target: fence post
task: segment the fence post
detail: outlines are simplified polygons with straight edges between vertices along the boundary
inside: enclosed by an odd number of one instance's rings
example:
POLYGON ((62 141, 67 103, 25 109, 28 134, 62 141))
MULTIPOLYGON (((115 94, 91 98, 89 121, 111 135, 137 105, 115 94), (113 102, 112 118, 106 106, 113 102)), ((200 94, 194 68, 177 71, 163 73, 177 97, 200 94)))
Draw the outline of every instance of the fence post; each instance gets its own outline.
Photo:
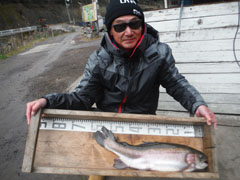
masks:
POLYGON ((13 50, 14 48, 13 36, 11 36, 11 44, 10 42, 11 46, 10 52, 12 48, 13 50))
POLYGON ((2 41, 2 37, 0 37, 0 52, 3 57, 4 55, 4 50, 2 41))
POLYGON ((23 32, 21 32, 21 34, 22 46, 24 46, 24 39, 23 32))
POLYGON ((46 40, 48 36, 48 31, 46 27, 45 29, 45 36, 46 40))
POLYGON ((53 29, 51 29, 51 32, 53 38, 54 36, 53 29))

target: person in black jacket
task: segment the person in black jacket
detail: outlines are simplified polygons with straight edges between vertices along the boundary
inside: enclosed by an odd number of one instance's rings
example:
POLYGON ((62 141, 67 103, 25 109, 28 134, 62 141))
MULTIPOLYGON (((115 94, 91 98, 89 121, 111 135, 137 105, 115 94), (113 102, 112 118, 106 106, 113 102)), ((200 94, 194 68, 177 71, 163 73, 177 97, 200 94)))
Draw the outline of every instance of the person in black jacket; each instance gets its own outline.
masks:
POLYGON ((198 91, 180 74, 175 66, 175 62, 171 50, 167 44, 159 42, 158 32, 144 21, 144 15, 141 8, 137 4, 135 0, 111 0, 107 8, 107 12, 105 18, 105 23, 107 30, 101 42, 100 48, 91 55, 85 68, 82 80, 73 92, 69 93, 48 94, 37 100, 27 103, 26 112, 28 123, 30 123, 31 115, 36 113, 40 108, 50 108, 80 110, 91 110, 94 103, 96 103, 98 111, 125 113, 150 114, 155 114, 157 109, 159 96, 159 88, 161 84, 169 94, 191 113, 199 117, 204 117, 209 125, 213 124, 216 129, 216 118, 213 112, 208 108, 206 103, 198 91))

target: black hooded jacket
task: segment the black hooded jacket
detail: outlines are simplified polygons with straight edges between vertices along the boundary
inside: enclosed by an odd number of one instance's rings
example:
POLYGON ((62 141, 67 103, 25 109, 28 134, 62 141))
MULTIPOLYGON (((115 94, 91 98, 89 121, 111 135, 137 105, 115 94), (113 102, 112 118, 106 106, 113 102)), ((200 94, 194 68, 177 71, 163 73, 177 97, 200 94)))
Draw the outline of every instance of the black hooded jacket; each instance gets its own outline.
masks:
POLYGON ((158 32, 150 26, 146 24, 145 31, 141 39, 131 55, 127 54, 124 50, 118 48, 112 41, 107 32, 105 34, 101 43, 101 47, 91 55, 86 65, 82 80, 76 88, 74 92, 58 94, 50 94, 43 97, 47 99, 47 108, 67 109, 78 110, 91 110, 92 105, 96 103, 98 109, 102 111, 111 112, 120 112, 144 114, 155 114, 158 105, 159 91, 159 86, 162 85, 170 95, 191 113, 195 113, 198 106, 206 104, 197 90, 192 86, 188 82, 178 71, 175 66, 175 62, 171 50, 168 45, 159 42, 158 36, 158 32))

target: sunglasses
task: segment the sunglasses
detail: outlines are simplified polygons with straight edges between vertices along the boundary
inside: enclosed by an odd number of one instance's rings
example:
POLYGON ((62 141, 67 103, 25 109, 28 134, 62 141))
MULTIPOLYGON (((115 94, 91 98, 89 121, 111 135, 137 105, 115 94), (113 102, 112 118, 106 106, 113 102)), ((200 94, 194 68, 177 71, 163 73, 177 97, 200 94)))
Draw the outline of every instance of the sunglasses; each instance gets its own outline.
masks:
POLYGON ((139 20, 135 20, 128 22, 118 24, 114 24, 113 27, 116 32, 123 32, 127 27, 128 26, 132 29, 134 29, 135 30, 140 28, 142 24, 142 20, 140 18, 139 20))

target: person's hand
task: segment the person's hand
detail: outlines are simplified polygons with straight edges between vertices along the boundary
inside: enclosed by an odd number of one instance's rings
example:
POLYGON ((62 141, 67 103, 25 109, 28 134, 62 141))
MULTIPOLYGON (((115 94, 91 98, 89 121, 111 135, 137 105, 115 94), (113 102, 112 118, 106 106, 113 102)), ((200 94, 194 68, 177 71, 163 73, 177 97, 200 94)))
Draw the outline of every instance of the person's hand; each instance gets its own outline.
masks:
POLYGON ((196 116, 199 117, 204 117, 206 120, 208 125, 211 125, 213 122, 214 128, 215 129, 216 129, 217 123, 217 121, 214 113, 207 107, 203 105, 202 105, 198 107, 195 113, 196 116))
POLYGON ((26 112, 27 122, 28 126, 30 124, 31 116, 36 114, 40 108, 42 108, 46 106, 47 102, 47 100, 43 98, 39 99, 38 99, 34 101, 28 102, 26 105, 26 112))

